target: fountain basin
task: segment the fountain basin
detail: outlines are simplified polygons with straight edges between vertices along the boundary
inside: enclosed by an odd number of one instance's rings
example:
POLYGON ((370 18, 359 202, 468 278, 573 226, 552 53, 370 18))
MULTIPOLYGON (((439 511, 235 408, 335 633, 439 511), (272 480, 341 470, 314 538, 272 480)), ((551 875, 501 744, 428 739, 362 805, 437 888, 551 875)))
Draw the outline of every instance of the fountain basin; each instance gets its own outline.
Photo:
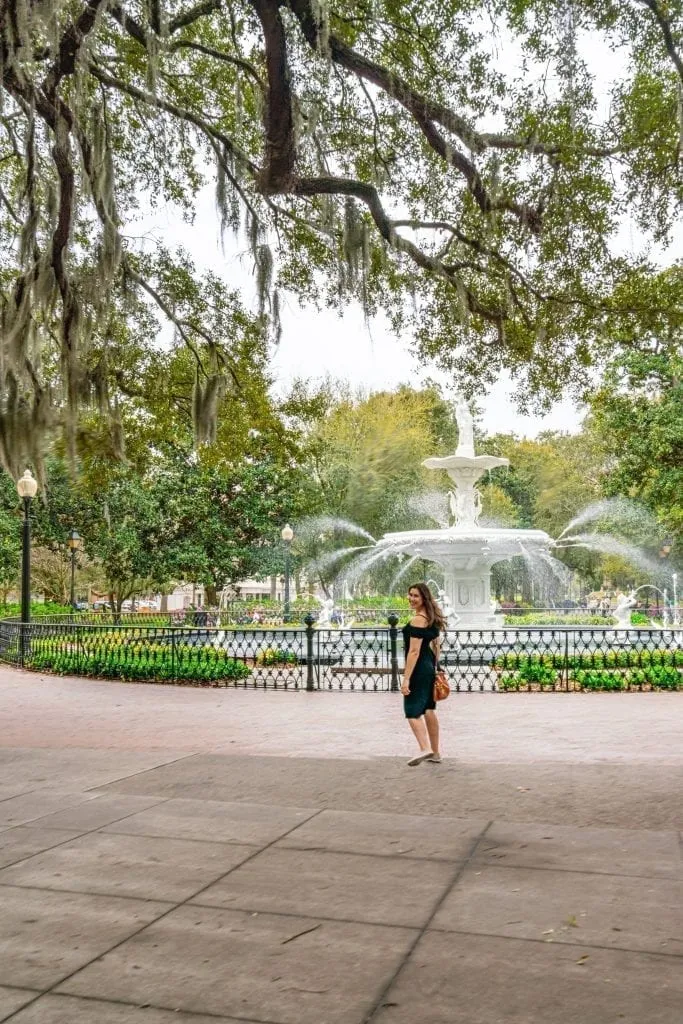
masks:
POLYGON ((440 564, 444 572, 444 591, 457 618, 457 627, 463 629, 502 628, 504 623, 503 615, 495 609, 490 590, 490 570, 493 565, 512 557, 547 552, 554 542, 543 530, 495 528, 457 525, 448 529, 420 530, 385 534, 377 544, 377 551, 384 549, 388 555, 404 554, 440 564))

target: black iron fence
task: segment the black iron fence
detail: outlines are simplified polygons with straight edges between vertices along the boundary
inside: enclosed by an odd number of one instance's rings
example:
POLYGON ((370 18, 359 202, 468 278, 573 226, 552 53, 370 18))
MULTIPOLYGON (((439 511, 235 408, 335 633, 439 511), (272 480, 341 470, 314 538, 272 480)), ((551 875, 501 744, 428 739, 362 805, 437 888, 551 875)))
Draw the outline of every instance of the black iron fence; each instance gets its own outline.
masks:
MULTIPOLYGON (((220 609, 177 609, 165 612, 152 610, 112 612, 110 608, 89 609, 56 615, 41 616, 41 621, 107 625, 135 625, 153 627, 191 626, 204 627, 282 628, 284 611, 271 608, 248 611, 229 605, 220 609)), ((610 625, 613 621, 612 610, 581 607, 503 606, 501 610, 510 628, 544 623, 548 625, 567 623, 571 625, 610 625)), ((400 610, 383 607, 355 606, 344 609, 335 608, 331 625, 335 628, 354 628, 354 624, 361 623, 366 627, 385 628, 389 614, 407 615, 408 608, 400 610)), ((642 605, 635 610, 647 619, 663 619, 670 621, 676 618, 676 611, 672 606, 642 605)), ((315 619, 320 613, 320 609, 309 610, 292 608, 289 623, 303 628, 309 614, 315 619)), ((20 621, 16 615, 6 621, 20 621)), ((679 606, 679 613, 683 612, 683 607, 679 606)))
MULTIPOLYGON (((388 626, 361 628, 317 628, 310 616, 303 628, 221 628, 216 626, 112 624, 85 622, 73 619, 42 620, 25 625, 11 620, 0 621, 0 660, 37 671, 117 679, 298 690, 398 691, 403 665, 403 642, 395 616, 388 626)), ((683 690, 683 629, 571 627, 559 626, 450 631, 442 637, 441 660, 454 691, 683 690)))

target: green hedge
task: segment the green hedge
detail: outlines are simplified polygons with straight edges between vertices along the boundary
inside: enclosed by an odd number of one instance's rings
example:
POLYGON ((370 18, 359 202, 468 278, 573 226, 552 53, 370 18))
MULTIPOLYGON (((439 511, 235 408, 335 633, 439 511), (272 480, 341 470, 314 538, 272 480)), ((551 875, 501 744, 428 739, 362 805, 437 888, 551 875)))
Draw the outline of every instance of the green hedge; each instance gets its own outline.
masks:
POLYGON ((651 666, 671 666, 683 668, 683 649, 672 650, 666 649, 631 649, 619 651, 571 653, 567 658, 562 652, 533 654, 515 653, 507 653, 496 656, 491 663, 493 667, 500 670, 521 670, 527 666, 542 665, 554 668, 585 669, 594 669, 643 668, 651 666))
POLYGON ((578 613, 566 614, 560 612, 556 614, 550 613, 529 613, 521 615, 506 614, 504 618, 505 625, 513 627, 518 626, 530 626, 539 625, 552 626, 575 625, 595 625, 604 626, 610 623, 610 619, 600 616, 578 613))
MULTIPOLYGON (((665 663, 652 662, 647 666, 624 669, 600 667, 578 668, 574 667, 569 669, 569 688, 596 691, 618 691, 646 687, 661 690, 683 690, 683 674, 676 666, 678 660, 665 663)), ((560 665, 553 665, 551 661, 529 660, 517 670, 505 673, 499 679, 498 686, 500 690, 519 690, 537 686, 541 689, 565 688, 565 677, 559 670, 560 665)), ((665 652, 678 655, 682 652, 665 652)))
POLYGON ((40 641, 33 641, 27 667, 40 671, 121 679, 125 680, 194 681, 205 683, 242 680, 251 676, 251 669, 244 662, 229 658, 222 652, 204 648, 199 655, 196 648, 177 647, 175 651, 156 645, 119 647, 111 646, 92 650, 80 644, 77 650, 54 646, 40 641))
MULTIPOLYGON (((73 609, 69 606, 54 602, 32 602, 30 607, 31 619, 38 619, 44 617, 73 614, 73 609)), ((8 603, 4 604, 0 603, 0 619, 11 618, 19 619, 21 615, 21 605, 18 603, 8 603)))

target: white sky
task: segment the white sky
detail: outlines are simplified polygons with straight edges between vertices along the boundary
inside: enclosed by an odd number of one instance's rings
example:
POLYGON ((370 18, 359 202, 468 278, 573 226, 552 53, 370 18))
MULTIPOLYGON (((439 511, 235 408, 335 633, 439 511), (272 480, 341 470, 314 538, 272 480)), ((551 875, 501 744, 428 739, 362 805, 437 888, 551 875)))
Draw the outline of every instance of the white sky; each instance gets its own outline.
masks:
MULTIPOLYGON (((295 298, 283 294, 282 324, 283 332, 281 344, 274 353, 273 368, 279 393, 297 376, 318 381, 328 375, 368 390, 388 389, 406 382, 416 386, 428 378, 449 386, 450 377, 434 366, 421 366, 412 353, 413 344, 410 335, 396 339, 381 315, 366 325, 360 304, 350 304, 342 316, 331 310, 319 311, 312 307, 301 308, 295 298)), ((183 222, 174 206, 159 207, 126 229, 127 237, 162 241, 170 247, 182 245, 200 270, 209 269, 223 277, 230 286, 240 290, 245 304, 250 305, 255 292, 251 256, 235 249, 233 240, 228 234, 222 247, 213 186, 206 186, 197 197, 194 225, 183 222)), ((480 423, 486 433, 514 432, 521 436, 533 437, 543 430, 578 431, 582 414, 570 400, 557 403, 547 416, 521 416, 508 396, 512 389, 509 379, 501 378, 489 392, 478 396, 476 403, 481 412, 480 423)))

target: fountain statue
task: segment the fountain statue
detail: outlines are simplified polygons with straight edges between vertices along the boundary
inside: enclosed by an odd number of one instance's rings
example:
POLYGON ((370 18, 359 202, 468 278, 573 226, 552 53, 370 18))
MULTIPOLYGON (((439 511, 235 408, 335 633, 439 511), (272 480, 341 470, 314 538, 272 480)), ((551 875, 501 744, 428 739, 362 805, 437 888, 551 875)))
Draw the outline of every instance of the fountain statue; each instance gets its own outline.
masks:
POLYGON ((496 467, 509 465, 509 459, 491 455, 476 455, 473 436, 473 418, 465 398, 459 395, 454 403, 459 436, 457 448, 453 455, 427 458, 422 465, 429 469, 446 471, 454 485, 448 497, 452 523, 446 528, 386 534, 377 544, 371 559, 405 553, 441 565, 444 572, 444 585, 439 597, 447 619, 459 629, 502 627, 504 620, 491 598, 490 573, 492 565, 517 555, 529 556, 540 553, 547 554, 552 539, 543 531, 479 526, 483 500, 475 484, 484 473, 496 467))
POLYGON ((438 588, 438 600, 449 631, 455 629, 460 621, 460 617, 455 611, 448 595, 442 588, 438 588))
POLYGON ((458 426, 458 445, 456 450, 456 454, 468 458, 474 458, 474 445, 473 418, 468 404, 465 398, 461 394, 457 394, 454 404, 456 421, 458 426))
POLYGON ((321 604, 321 609, 320 614, 317 618, 316 625, 319 628, 329 628, 332 623, 332 616, 334 611, 335 603, 333 598, 322 599, 318 598, 321 604))
POLYGON ((622 593, 618 595, 617 603, 612 613, 612 615, 616 623, 616 628, 621 629, 629 629, 631 625, 631 609, 638 603, 633 591, 627 595, 622 593))

